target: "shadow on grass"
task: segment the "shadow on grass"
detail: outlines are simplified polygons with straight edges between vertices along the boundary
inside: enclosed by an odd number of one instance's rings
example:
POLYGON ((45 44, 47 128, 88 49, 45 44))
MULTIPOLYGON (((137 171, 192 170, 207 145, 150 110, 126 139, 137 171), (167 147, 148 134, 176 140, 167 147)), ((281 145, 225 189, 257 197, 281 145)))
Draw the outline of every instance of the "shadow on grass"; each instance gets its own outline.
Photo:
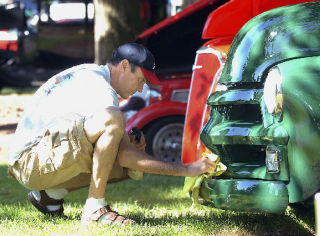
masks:
MULTIPOLYGON (((153 175, 146 175, 142 181, 136 181, 130 180, 119 183, 108 185, 106 198, 108 203, 112 205, 116 203, 128 203, 129 207, 137 208, 127 214, 140 225, 158 226, 175 225, 186 227, 196 228, 208 234, 215 232, 222 232, 225 228, 232 229, 242 229, 253 234, 262 235, 312 235, 309 230, 301 225, 302 220, 314 230, 314 220, 312 212, 299 212, 295 210, 293 213, 294 217, 290 215, 285 215, 249 213, 240 213, 229 211, 218 210, 203 206, 199 206, 199 208, 186 213, 169 213, 163 212, 163 208, 172 209, 177 209, 176 205, 188 208, 192 202, 189 198, 181 196, 181 189, 183 185, 183 178, 179 177, 165 177, 153 175), (146 216, 139 212, 147 212, 146 216), (177 195, 174 194, 180 191, 177 195)), ((64 219, 54 219, 42 215, 34 209, 32 205, 27 201, 27 190, 16 181, 7 178, 7 165, 0 165, 0 208, 4 208, 1 212, 0 221, 4 219, 15 222, 18 218, 22 221, 26 218, 30 220, 35 219, 45 222, 49 222, 53 224, 60 224, 64 219)), ((82 207, 87 196, 87 189, 82 189, 69 194, 66 199, 66 204, 68 220, 72 221, 80 219, 82 207)))
MULTIPOLYGON (((156 202, 157 206, 172 206, 178 201, 185 200, 191 202, 190 198, 184 197, 172 197, 168 198, 167 195, 171 192, 182 189, 184 179, 181 177, 174 177, 151 175, 145 175, 144 179, 140 181, 128 180, 121 182, 107 185, 106 198, 107 202, 116 203, 126 202, 137 203, 141 206, 150 205, 156 202)), ((15 180, 8 177, 7 172, 7 165, 3 164, 0 164, 0 204, 20 204, 27 203, 27 194, 30 190, 26 189, 15 180)), ((88 192, 88 188, 84 188, 70 193, 66 196, 65 203, 69 204, 73 206, 83 205, 87 197, 88 192)))
POLYGON ((131 217, 139 222, 152 226, 161 225, 165 226, 172 225, 190 226, 193 225, 202 229, 209 235, 215 232, 220 232, 227 228, 231 229, 235 227, 240 231, 244 231, 249 232, 255 235, 314 235, 309 230, 298 224, 292 219, 289 216, 272 214, 244 213, 237 213, 229 211, 225 211, 221 210, 218 215, 216 212, 212 212, 208 215, 201 216, 197 215, 188 215, 183 217, 177 216, 172 216, 168 215, 160 218, 144 218, 143 215, 131 217))

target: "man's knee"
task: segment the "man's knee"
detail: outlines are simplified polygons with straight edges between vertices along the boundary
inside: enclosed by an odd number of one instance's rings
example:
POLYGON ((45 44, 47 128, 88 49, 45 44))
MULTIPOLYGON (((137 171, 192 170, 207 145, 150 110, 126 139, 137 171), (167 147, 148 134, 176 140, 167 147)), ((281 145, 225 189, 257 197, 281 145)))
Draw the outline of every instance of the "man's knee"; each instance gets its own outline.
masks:
POLYGON ((88 139, 91 143, 95 143, 98 138, 104 133, 108 133, 108 134, 117 136, 122 137, 125 131, 125 124, 126 126, 125 120, 121 111, 116 107, 109 107, 105 109, 96 113, 91 117, 85 120, 84 127, 84 129, 88 139))
POLYGON ((115 107, 108 107, 110 108, 106 108, 103 115, 105 115, 105 124, 104 124, 106 128, 109 127, 115 128, 116 129, 124 133, 126 122, 122 112, 117 108, 115 107))

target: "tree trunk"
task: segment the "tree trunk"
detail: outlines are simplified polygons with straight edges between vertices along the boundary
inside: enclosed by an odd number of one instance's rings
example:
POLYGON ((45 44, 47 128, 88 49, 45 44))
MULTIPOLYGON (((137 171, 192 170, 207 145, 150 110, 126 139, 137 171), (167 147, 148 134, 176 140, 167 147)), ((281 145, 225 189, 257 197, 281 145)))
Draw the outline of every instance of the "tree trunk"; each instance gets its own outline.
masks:
POLYGON ((142 28, 142 23, 139 17, 139 8, 140 0, 94 0, 95 12, 95 24, 94 28, 95 46, 95 63, 100 64, 105 64, 108 59, 111 58, 113 49, 124 43, 129 42, 133 42, 136 36, 141 32, 142 28))

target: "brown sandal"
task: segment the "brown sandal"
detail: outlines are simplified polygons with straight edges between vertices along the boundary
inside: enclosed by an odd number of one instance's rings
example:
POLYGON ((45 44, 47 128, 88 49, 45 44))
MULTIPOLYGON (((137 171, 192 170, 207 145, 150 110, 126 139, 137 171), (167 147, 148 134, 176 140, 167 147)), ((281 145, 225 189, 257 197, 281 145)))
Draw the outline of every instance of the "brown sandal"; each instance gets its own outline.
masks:
POLYGON ((86 224, 90 222, 99 222, 99 220, 106 217, 106 219, 104 219, 103 223, 114 225, 131 225, 135 223, 133 220, 129 219, 126 217, 121 215, 115 211, 112 210, 109 205, 106 206, 101 208, 95 212, 90 215, 85 215, 83 214, 81 218, 81 222, 84 224, 86 224))
POLYGON ((63 205, 64 200, 63 199, 59 200, 53 199, 48 196, 44 190, 41 190, 40 192, 40 196, 41 196, 39 201, 35 198, 33 193, 31 190, 28 194, 28 198, 29 200, 33 205, 35 207, 41 212, 46 215, 52 216, 65 217, 65 216, 63 213, 64 209, 62 203, 63 205), (48 205, 61 205, 60 209, 59 209, 55 211, 49 211, 47 208, 48 205))

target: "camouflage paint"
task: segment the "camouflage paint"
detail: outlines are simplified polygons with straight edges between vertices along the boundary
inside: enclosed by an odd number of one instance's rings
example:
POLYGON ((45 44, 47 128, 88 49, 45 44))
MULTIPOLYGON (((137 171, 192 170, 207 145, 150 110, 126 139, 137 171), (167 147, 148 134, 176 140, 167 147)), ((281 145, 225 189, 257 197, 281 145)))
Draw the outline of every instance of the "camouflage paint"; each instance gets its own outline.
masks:
POLYGON ((279 181, 270 181, 248 180, 219 179, 218 179, 212 179, 205 183, 200 192, 201 196, 210 198, 213 200, 211 204, 212 206, 217 208, 237 211, 278 213, 279 212, 285 211, 288 203, 288 193, 285 184, 279 181))
POLYGON ((320 51, 320 20, 320 6, 319 2, 312 2, 307 3, 281 7, 261 14, 250 21, 245 25, 241 29, 235 37, 229 51, 230 58, 228 58, 223 72, 218 83, 247 82, 261 82, 264 74, 269 67, 281 61, 295 58, 319 55, 320 51))
POLYGON ((288 157, 290 177, 290 181, 287 185, 291 202, 295 202, 303 200, 309 197, 317 191, 320 187, 320 98, 319 94, 320 88, 320 56, 316 57, 310 57, 292 60, 279 64, 278 66, 284 78, 283 86, 284 106, 283 119, 279 123, 288 133, 290 137, 288 145, 288 157))
POLYGON ((219 83, 223 83, 228 87, 227 91, 213 93, 206 102, 211 106, 210 117, 203 129, 201 135, 201 141, 212 151, 220 156, 222 162, 228 166, 228 172, 222 178, 210 181, 202 186, 201 194, 209 195, 213 202, 215 207, 232 210, 245 211, 283 212, 288 203, 302 201, 313 195, 320 187, 320 65, 320 1, 275 9, 256 17, 243 27, 231 46, 223 73, 219 83), (277 66, 283 78, 283 111, 277 115, 273 115, 268 112, 264 100, 263 86, 266 75, 273 66, 277 66), (279 153, 279 172, 268 172, 266 166, 266 150, 273 150, 279 153), (245 188, 239 188, 239 186, 252 186, 245 188))

